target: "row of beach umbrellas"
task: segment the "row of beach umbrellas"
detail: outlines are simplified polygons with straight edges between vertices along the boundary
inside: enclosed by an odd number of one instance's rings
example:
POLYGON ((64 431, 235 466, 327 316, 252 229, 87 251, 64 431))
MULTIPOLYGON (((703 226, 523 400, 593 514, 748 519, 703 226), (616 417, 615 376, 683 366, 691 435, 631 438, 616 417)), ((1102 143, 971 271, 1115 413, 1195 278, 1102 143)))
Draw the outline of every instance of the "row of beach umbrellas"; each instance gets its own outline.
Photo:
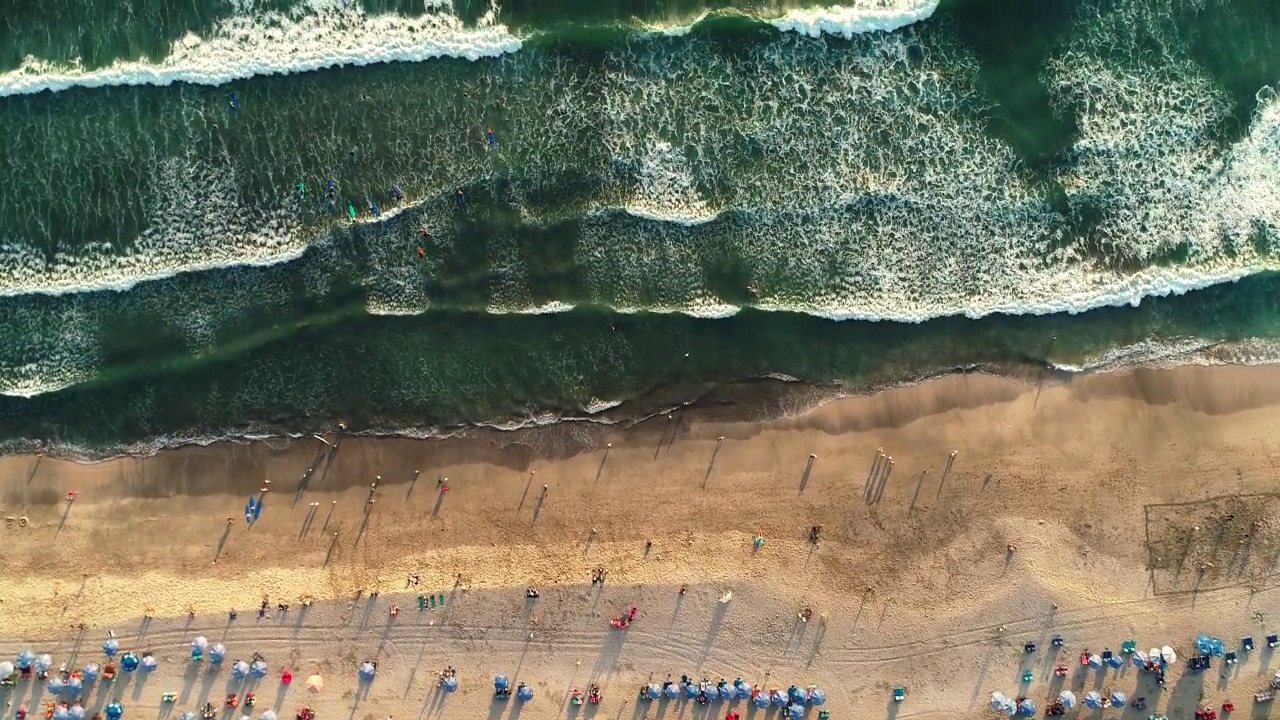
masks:
MULTIPOLYGON (((1029 699, 1015 700, 998 691, 991 694, 990 705, 993 710, 1010 717, 1017 715, 1025 717, 1034 717, 1038 710, 1036 703, 1029 699)), ((1062 690, 1057 697, 1065 710, 1070 711, 1077 707, 1078 698, 1075 693, 1069 690, 1062 690)), ((1084 695, 1083 704, 1090 709, 1101 709, 1104 703, 1103 695, 1095 691, 1090 691, 1084 695)), ((1110 694, 1110 707, 1125 707, 1128 703, 1128 697, 1125 693, 1117 691, 1110 694)))

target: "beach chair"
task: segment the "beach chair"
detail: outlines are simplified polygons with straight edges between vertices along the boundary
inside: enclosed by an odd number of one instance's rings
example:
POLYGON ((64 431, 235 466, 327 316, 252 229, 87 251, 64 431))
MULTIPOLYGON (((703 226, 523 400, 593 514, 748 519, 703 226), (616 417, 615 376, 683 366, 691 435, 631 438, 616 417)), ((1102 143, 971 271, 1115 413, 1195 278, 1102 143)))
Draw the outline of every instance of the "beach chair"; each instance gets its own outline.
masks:
POLYGON ((438 606, 442 608, 445 606, 445 594, 441 592, 438 594, 437 601, 438 606))
POLYGON ((1033 681, 1034 677, 1032 671, 1028 670, 1022 674, 1022 683, 1029 683, 1033 681))
POLYGON ((1027 642, 1024 646, 1024 652, 1029 654, 1036 652, 1036 643, 1032 642, 1027 642))
POLYGON ((1236 652, 1228 652, 1224 654, 1224 662, 1228 667, 1237 663, 1237 656, 1236 652))
POLYGON ((175 703, 177 698, 177 694, 173 692, 167 692, 163 694, 162 693, 161 702, 165 704, 171 704, 175 703))
POLYGON ((102 679, 108 682, 112 681, 116 678, 117 670, 114 663, 109 663, 102 668, 102 679))
POLYGON ((436 600, 434 595, 428 597, 428 605, 429 609, 434 609, 436 606, 436 600))
POLYGON ((892 697, 894 702, 901 702, 905 699, 906 693, 906 687, 898 686, 893 689, 892 693, 892 697))
POLYGON ((1254 648, 1254 641, 1252 636, 1247 636, 1241 639, 1241 643, 1242 649, 1246 652, 1251 652, 1254 648))
POLYGON ((1101 657, 1104 662, 1111 660, 1113 656, 1113 652, 1109 649, 1103 649, 1105 650, 1101 653, 1101 657))
POLYGON ((420 594, 417 597, 417 601, 418 609, 421 611, 426 609, 426 599, 424 595, 420 594))
POLYGON ((1266 640, 1269 648, 1276 648, 1280 643, 1280 635, 1274 634, 1274 633, 1266 636, 1266 640))
POLYGON ((818 715, 818 720, 830 720, 830 711, 825 710, 821 710, 818 715))
POLYGON ((1129 639, 1124 641, 1122 644, 1122 648, 1121 653, 1124 655, 1130 655, 1137 651, 1137 645, 1136 640, 1129 639))
POLYGON ((1051 645, 1055 648, 1061 648, 1064 644, 1064 639, 1060 636, 1054 636, 1051 641, 1051 645))

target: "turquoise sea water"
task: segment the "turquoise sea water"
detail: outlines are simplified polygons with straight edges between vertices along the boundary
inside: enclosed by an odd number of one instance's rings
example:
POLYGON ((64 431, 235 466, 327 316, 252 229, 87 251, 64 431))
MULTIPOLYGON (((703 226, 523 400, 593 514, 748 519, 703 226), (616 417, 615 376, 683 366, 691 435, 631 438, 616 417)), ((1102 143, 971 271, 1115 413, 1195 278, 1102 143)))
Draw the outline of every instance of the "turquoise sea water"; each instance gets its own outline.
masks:
POLYGON ((910 381, 964 366, 1014 373, 1123 367, 1133 362, 1274 362, 1280 208, 1280 5, 1257 0, 1182 2, 1167 0, 863 0, 835 7, 795 2, 332 2, 59 3, 19 0, 0 24, 0 437, 17 447, 37 440, 91 453, 227 434, 316 431, 346 419, 354 429, 405 431, 588 415, 611 423, 765 378, 845 392, 910 381))

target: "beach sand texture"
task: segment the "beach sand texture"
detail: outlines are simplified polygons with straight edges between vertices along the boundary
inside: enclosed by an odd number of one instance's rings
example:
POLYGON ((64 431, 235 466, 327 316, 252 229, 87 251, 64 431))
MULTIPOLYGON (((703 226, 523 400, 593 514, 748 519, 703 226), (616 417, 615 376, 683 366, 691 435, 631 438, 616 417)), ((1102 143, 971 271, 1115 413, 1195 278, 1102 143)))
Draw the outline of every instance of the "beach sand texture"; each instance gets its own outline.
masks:
MULTIPOLYGON (((28 648, 80 664, 96 658, 108 629, 128 648, 155 652, 161 668, 90 692, 90 711, 119 696, 130 720, 157 716, 162 692, 179 692, 174 715, 222 700, 239 685, 186 659, 197 634, 229 647, 228 662, 262 652, 271 670, 257 685, 258 707, 291 716, 309 702, 321 718, 563 718, 570 689, 600 683, 604 701, 575 711, 605 718, 701 717, 697 704, 638 701, 639 686, 682 674, 780 687, 820 685, 835 719, 984 717, 992 690, 1045 703, 1061 689, 1123 691, 1176 718, 1189 718, 1197 703, 1234 699, 1247 714, 1253 692, 1266 685, 1274 661, 1261 638, 1276 626, 1280 520, 1275 467, 1280 455, 1280 369, 1258 367, 1187 367, 1026 384, 979 375, 953 376, 864 398, 839 400, 797 418, 737 423, 719 411, 690 410, 618 432, 592 452, 573 452, 571 442, 499 447, 486 438, 431 441, 343 437, 335 450, 315 438, 195 447, 89 465, 27 455, 0 459, 5 526, 0 528, 0 657, 28 648), (1200 631, 1224 638, 1229 648, 1251 633, 1260 647, 1236 666, 1193 675, 1179 665, 1163 690, 1137 669, 1082 673, 1081 651, 1172 644, 1186 657, 1200 631), (500 673, 532 686, 537 697, 526 705, 493 702, 492 677, 500 673), (247 529, 243 507, 271 479, 261 520, 247 529), (458 671, 459 692, 439 695, 434 673, 450 664, 458 671), (361 687, 355 668, 362 659, 378 660, 378 678, 361 687), (639 619, 623 632, 608 620, 635 604, 639 619), (419 592, 446 595, 445 608, 417 610, 419 592), (314 672, 326 676, 324 692, 308 694, 300 681, 314 672), (595 566, 609 572, 603 589, 589 583, 595 566), (903 704, 889 699, 898 684, 908 689, 903 704), (806 541, 813 525, 822 525, 820 544, 806 541), (278 684, 285 667, 295 674, 292 686, 278 684), (540 588, 540 599, 525 600, 526 586, 540 588), (257 618, 264 594, 272 611, 257 618)), ((48 693, 21 682, 0 697, 38 712, 48 693)))

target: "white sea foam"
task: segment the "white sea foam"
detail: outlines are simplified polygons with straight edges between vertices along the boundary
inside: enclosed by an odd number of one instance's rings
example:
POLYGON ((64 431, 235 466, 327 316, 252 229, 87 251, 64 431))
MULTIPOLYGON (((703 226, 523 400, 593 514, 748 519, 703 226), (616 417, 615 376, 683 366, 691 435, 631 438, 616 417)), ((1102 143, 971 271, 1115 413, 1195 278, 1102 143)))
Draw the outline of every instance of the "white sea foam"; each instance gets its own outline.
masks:
POLYGON ((792 9, 785 16, 770 21, 774 26, 784 31, 801 33, 813 37, 825 34, 851 37, 856 34, 880 31, 891 32, 912 24, 928 19, 937 9, 940 0, 857 0, 851 4, 812 9, 792 9))
POLYGON ((178 82, 206 85, 216 85, 259 75, 299 73, 346 65, 360 66, 389 62, 415 62, 444 57, 474 60, 515 52, 521 48, 521 41, 495 20, 496 8, 476 27, 466 27, 448 9, 428 7, 428 13, 414 18, 392 14, 370 15, 353 5, 313 2, 309 7, 289 15, 277 13, 239 14, 221 21, 205 38, 189 33, 175 42, 164 59, 157 63, 142 61, 118 61, 104 68, 89 69, 78 65, 62 65, 30 57, 15 70, 0 74, 0 96, 65 90, 69 88, 140 85, 166 85, 178 82))

